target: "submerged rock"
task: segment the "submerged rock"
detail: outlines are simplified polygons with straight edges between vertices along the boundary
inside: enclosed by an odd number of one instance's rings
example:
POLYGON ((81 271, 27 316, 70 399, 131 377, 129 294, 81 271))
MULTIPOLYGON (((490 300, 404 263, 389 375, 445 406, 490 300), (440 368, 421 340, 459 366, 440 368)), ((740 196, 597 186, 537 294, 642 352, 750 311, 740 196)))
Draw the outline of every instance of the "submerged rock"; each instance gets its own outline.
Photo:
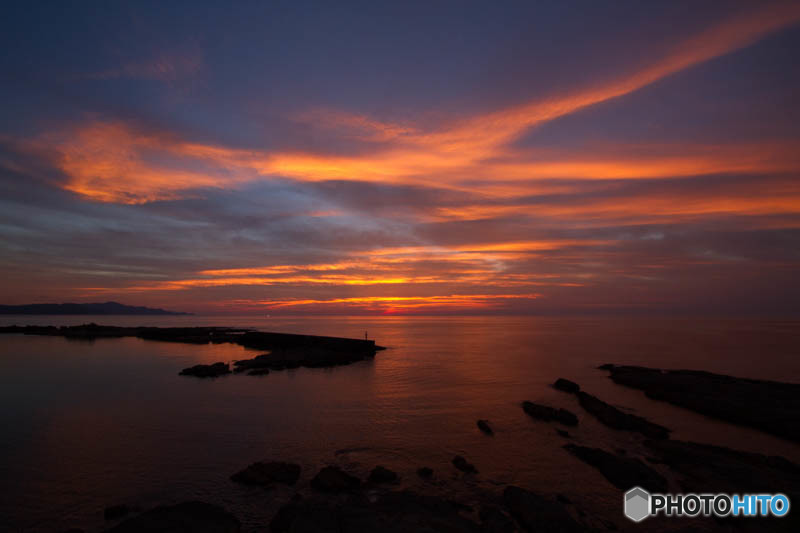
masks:
POLYGON ((511 514, 526 531, 548 533, 564 532, 568 533, 585 531, 583 527, 571 516, 569 512, 561 503, 515 486, 509 486, 504 490, 503 497, 504 502, 511 514))
POLYGON ((477 421, 477 427, 484 433, 488 435, 493 435, 494 433, 488 422, 488 420, 481 419, 477 421))
POLYGON ((553 384, 554 388, 570 393, 576 393, 580 391, 580 386, 576 383, 572 381, 563 378, 559 378, 553 384))
POLYGON ((650 438, 657 439, 665 439, 669 437, 670 430, 657 424, 653 423, 642 417, 626 413, 592 395, 581 391, 578 394, 578 399, 581 406, 588 412, 593 415, 604 424, 614 429, 632 431, 638 432, 650 438))
POLYGON ((705 415, 740 425, 752 427, 800 443, 800 425, 797 420, 800 409, 800 384, 747 379, 701 371, 683 370, 662 370, 643 367, 607 364, 599 368, 611 371, 610 378, 617 384, 643 390, 648 397, 677 405, 705 415))
POLYGON ((477 470, 475 466, 467 461, 463 456, 457 455, 452 460, 452 464, 459 470, 466 473, 477 473, 477 470))
POLYGON ((210 365, 200 364, 184 369, 178 374, 181 375, 191 376, 204 378, 209 377, 215 377, 231 373, 228 363, 218 362, 210 365))
POLYGON ((434 470, 429 467, 421 467, 417 469, 417 473, 420 478, 427 479, 431 478, 433 475, 433 471, 434 470))
POLYGON ((356 489, 360 486, 361 482, 358 478, 346 473, 336 466, 328 466, 321 469, 311 481, 311 487, 315 490, 322 492, 331 492, 331 493, 348 491, 356 489))
POLYGON ((599 448, 591 448, 572 444, 568 444, 563 447, 569 452, 586 463, 596 468, 610 482, 617 488, 626 490, 632 487, 639 486, 652 492, 667 492, 667 481, 663 476, 638 459, 615 455, 599 448))
POLYGON ((179 532, 206 533, 238 533, 241 527, 238 519, 221 507, 204 502, 192 501, 169 506, 161 506, 145 512, 138 516, 126 520, 109 530, 108 533, 150 533, 179 532))
POLYGON ((578 419, 574 413, 562 408, 557 409, 549 406, 534 403, 529 401, 522 402, 523 409, 530 417, 547 421, 556 421, 565 425, 578 425, 578 419))
POLYGON ((284 462, 257 462, 250 465, 241 471, 234 474, 230 477, 233 481, 247 485, 267 486, 275 482, 293 486, 299 478, 301 470, 300 466, 296 464, 284 462))
POLYGON ((394 482, 398 480, 397 474, 393 471, 386 468, 382 466, 378 465, 371 471, 369 476, 368 481, 372 483, 390 483, 394 482))

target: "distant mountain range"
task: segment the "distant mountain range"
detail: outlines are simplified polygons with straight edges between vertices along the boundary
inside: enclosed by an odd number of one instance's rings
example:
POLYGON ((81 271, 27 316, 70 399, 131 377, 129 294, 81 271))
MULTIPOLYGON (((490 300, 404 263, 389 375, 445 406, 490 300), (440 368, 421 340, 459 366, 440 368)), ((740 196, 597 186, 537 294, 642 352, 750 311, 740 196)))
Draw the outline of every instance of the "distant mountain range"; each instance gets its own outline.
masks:
POLYGON ((73 303, 51 304, 5 305, 0 305, 0 315, 190 315, 191 313, 178 312, 161 309, 126 305, 115 302, 107 302, 103 303, 73 303))

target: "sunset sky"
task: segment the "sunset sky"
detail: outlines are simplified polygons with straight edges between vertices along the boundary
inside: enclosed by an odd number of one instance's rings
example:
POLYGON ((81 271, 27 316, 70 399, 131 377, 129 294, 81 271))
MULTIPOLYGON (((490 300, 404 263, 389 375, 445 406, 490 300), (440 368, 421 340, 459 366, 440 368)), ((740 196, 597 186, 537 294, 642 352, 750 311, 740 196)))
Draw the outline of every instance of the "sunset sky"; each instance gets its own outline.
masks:
POLYGON ((244 2, 207 4, 196 2, 22 2, 4 7, 0 36, 0 304, 114 301, 203 313, 338 314, 656 313, 787 314, 800 309, 800 2, 244 2))

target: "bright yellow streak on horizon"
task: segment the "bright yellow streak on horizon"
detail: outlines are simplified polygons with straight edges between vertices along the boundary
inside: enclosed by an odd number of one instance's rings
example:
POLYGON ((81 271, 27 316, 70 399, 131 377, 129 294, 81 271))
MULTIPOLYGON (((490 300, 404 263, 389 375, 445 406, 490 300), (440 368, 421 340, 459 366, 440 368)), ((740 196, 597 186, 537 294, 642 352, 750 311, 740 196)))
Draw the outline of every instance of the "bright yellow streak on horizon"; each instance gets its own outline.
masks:
POLYGON ((488 308, 495 307, 501 300, 536 299, 543 297, 538 293, 529 293, 527 294, 497 294, 422 296, 394 297, 359 297, 322 299, 267 300, 258 302, 267 309, 277 309, 291 307, 343 305, 350 307, 364 308, 391 313, 408 310, 437 308, 443 310, 453 308, 459 309, 472 308, 488 308))

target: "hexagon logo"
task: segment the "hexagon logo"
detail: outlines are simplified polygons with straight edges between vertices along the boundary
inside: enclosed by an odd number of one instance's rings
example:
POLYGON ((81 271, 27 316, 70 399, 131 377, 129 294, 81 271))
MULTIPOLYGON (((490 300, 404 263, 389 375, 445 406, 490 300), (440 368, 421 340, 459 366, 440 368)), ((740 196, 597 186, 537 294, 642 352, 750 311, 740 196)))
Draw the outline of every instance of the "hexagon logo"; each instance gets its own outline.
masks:
POLYGON ((650 494, 640 487, 634 487, 625 493, 624 502, 624 513, 626 517, 635 522, 640 522, 649 516, 650 500, 650 494))

